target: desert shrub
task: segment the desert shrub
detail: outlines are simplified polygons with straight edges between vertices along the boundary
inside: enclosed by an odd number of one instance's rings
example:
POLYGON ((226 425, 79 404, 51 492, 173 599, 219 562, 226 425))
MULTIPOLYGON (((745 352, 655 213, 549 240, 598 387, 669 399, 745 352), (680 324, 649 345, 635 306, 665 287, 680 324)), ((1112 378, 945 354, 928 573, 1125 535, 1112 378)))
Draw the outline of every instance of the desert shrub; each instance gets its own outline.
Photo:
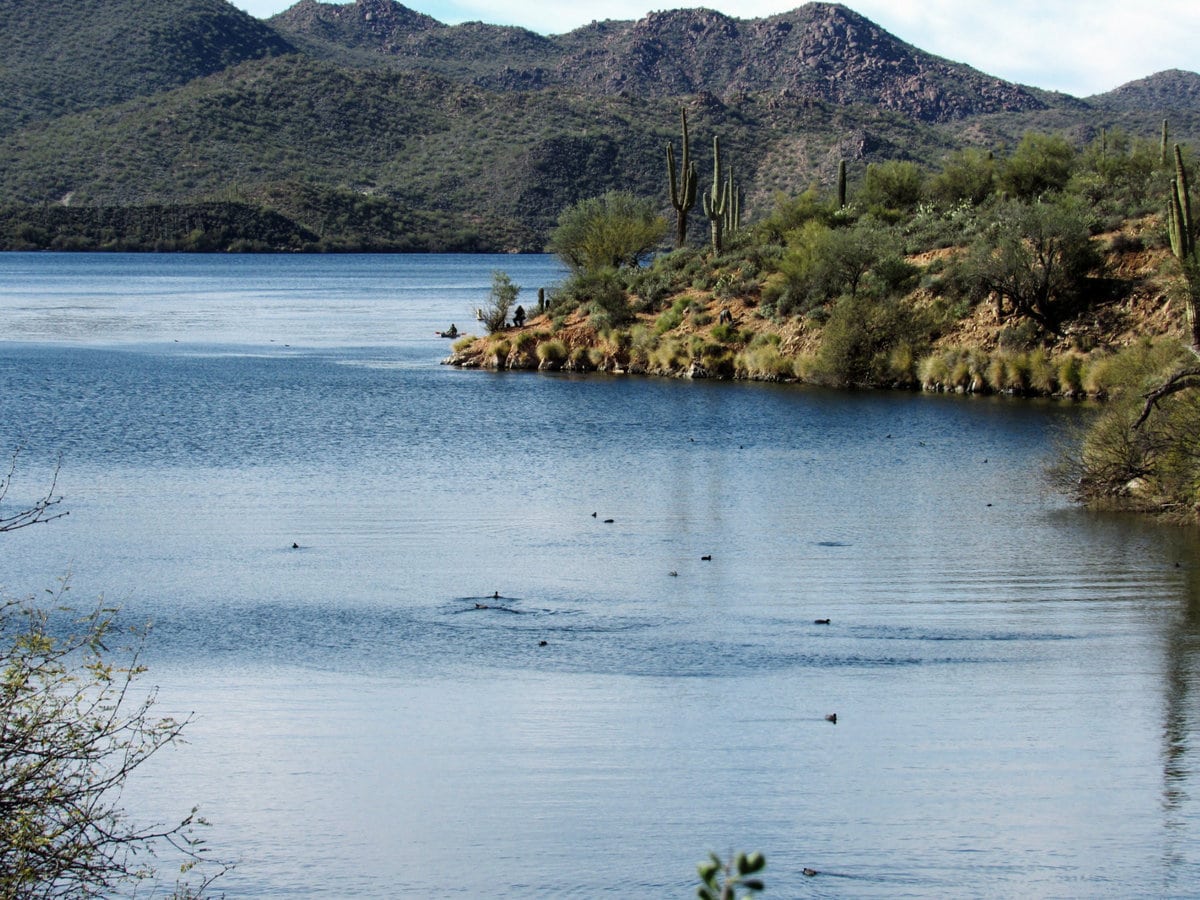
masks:
POLYGON ((1059 192, 1065 188, 1071 176, 1075 161, 1075 151, 1064 136, 1036 132, 1026 132, 1013 153, 1002 165, 999 181, 1000 188, 1013 197, 1025 200, 1033 200, 1045 194, 1059 192))
POLYGON ((1161 355, 1151 352, 1132 354, 1118 364, 1130 378, 1127 389, 1116 394, 1089 426, 1075 453, 1067 456, 1063 465, 1081 498, 1090 502, 1116 502, 1124 506, 1176 513, 1193 519, 1200 506, 1200 392, 1186 391, 1165 397, 1139 428, 1132 427, 1143 408, 1142 390, 1161 382, 1175 368, 1175 362, 1161 368, 1161 355))
POLYGON ((1025 359, 1029 390, 1039 395, 1050 395, 1056 393, 1059 387, 1057 366, 1053 363, 1045 350, 1040 348, 1027 352, 1025 359))
POLYGON ((1082 394, 1084 390, 1084 367, 1083 358, 1078 354, 1072 353, 1062 355, 1058 360, 1056 376, 1060 392, 1073 396, 1082 394))
POLYGON ((920 268, 894 253, 884 256, 875 263, 871 271, 872 280, 880 293, 885 294, 907 292, 915 286, 921 273, 920 268))
POLYGON ((934 353, 923 357, 918 365, 917 371, 919 383, 927 390, 935 390, 943 388, 949 385, 951 377, 951 359, 946 353, 934 353))
POLYGON ((902 341, 888 350, 881 360, 881 371, 880 376, 882 383, 896 387, 912 387, 917 385, 916 373, 917 365, 916 355, 912 345, 906 341, 902 341))
POLYGON ((1059 325, 1087 303, 1091 276, 1103 261, 1091 236, 1091 214, 1077 203, 1011 203, 999 210, 992 227, 975 241, 970 252, 962 261, 977 296, 995 297, 999 314, 1031 319, 1049 331, 1056 331, 1059 325))
POLYGON ((779 261, 776 275, 767 279, 763 289, 763 302, 769 313, 779 316, 802 315, 844 293, 855 295, 867 274, 882 257, 889 233, 879 223, 871 220, 861 220, 845 228, 831 228, 813 219, 788 237, 787 250, 779 261))
POLYGON ((539 343, 536 352, 539 362, 551 368, 558 368, 567 360, 567 348, 562 341, 555 339, 539 343))
POLYGON ((711 334, 714 339, 726 344, 738 344, 745 343, 749 338, 747 334, 742 332, 734 325, 730 323, 722 323, 712 328, 711 334))
POLYGON ((573 371, 582 372, 594 371, 600 366, 604 358, 603 352, 596 347, 580 346, 570 351, 568 358, 567 366, 573 371))
POLYGON ((549 249, 563 260, 573 271, 585 271, 638 265, 661 241, 667 232, 667 223, 650 201, 622 191, 611 191, 601 196, 582 200, 563 211, 549 237, 549 249))
POLYGON ((691 361, 691 353, 687 342, 678 336, 671 336, 660 341, 650 354, 650 363, 652 367, 665 371, 676 371, 685 367, 691 361))
POLYGON ((696 357, 700 363, 711 375, 724 378, 733 376, 736 370, 733 351, 724 345, 713 343, 704 343, 696 357))
POLYGON ((773 381, 785 380, 795 377, 795 364, 793 359, 783 354, 780 350, 778 336, 770 335, 775 340, 753 340, 748 347, 736 355, 734 362, 735 371, 741 376, 754 379, 773 381))
POLYGON ((1011 351, 1028 350, 1038 345, 1044 336, 1041 328, 1034 320, 1025 319, 1001 328, 997 335, 997 343, 1000 348, 1011 351))
POLYGON ((932 178, 928 188, 930 196, 946 207, 964 203, 972 207, 980 205, 994 193, 996 181, 996 163, 991 153, 977 148, 968 148, 954 152, 948 157, 941 172, 932 178))
POLYGON ((880 220, 895 223, 918 205, 924 193, 924 173, 916 163, 909 161, 890 160, 884 162, 868 164, 860 200, 865 204, 869 213, 880 220))
POLYGON ((1177 340, 1162 339, 1154 341, 1148 340, 1139 342, 1116 353, 1096 354, 1083 373, 1084 388, 1090 394, 1103 397, 1118 397, 1131 392, 1139 395, 1152 387, 1156 373, 1165 373, 1181 366, 1189 357, 1177 340))
POLYGON ((925 390, 942 390, 962 392, 986 392, 993 389, 986 375, 991 360, 987 353, 972 348, 947 348, 924 357, 915 365, 917 380, 925 390))
POLYGON ((510 276, 500 270, 493 273, 492 284, 487 301, 482 309, 484 325, 489 334, 502 330, 506 327, 509 314, 515 303, 521 289, 511 281, 510 276))
POLYGON ((809 187, 806 191, 792 197, 781 195, 776 198, 775 207, 767 217, 756 225, 753 231, 758 243, 781 245, 785 243, 788 235, 811 221, 828 223, 832 210, 830 202, 821 196, 815 187, 809 187))
POLYGON ((874 385, 895 383, 889 360, 893 351, 906 346, 905 353, 914 361, 928 346, 932 328, 927 316, 893 299, 877 301, 861 297, 846 296, 836 303, 822 332, 821 348, 818 354, 817 371, 820 380, 839 385, 874 385))
MULTIPOLYGON (((0 596, 0 852, 0 894, 4 899, 139 896, 143 885, 161 887, 158 859, 178 856, 182 873, 204 864, 207 852, 196 830, 205 824, 195 810, 176 825, 142 825, 121 805, 125 789, 141 767, 161 751, 180 742, 189 718, 179 720, 156 714, 157 692, 143 684, 146 631, 119 627, 116 610, 101 605, 85 611, 67 607, 66 584, 39 603, 0 596)), ((52 490, 45 498, 23 512, 7 509, 0 533, 59 518, 52 490)), ((174 896, 201 897, 215 872, 196 885, 177 884, 174 896)), ((0 479, 0 496, 10 480, 0 479)))
POLYGON ((677 329, 682 325, 685 317, 695 306, 695 301, 690 298, 683 297, 676 300, 669 309, 663 312, 657 319, 655 323, 655 331, 660 334, 677 329))
POLYGON ((1145 249, 1145 241, 1141 235, 1134 235, 1123 232, 1119 232, 1112 237, 1109 242, 1109 250, 1114 253, 1139 252, 1145 249))
POLYGON ((652 355, 658 344, 658 336, 655 331, 643 325, 635 325, 630 330, 629 355, 630 363, 643 367, 649 366, 652 355))

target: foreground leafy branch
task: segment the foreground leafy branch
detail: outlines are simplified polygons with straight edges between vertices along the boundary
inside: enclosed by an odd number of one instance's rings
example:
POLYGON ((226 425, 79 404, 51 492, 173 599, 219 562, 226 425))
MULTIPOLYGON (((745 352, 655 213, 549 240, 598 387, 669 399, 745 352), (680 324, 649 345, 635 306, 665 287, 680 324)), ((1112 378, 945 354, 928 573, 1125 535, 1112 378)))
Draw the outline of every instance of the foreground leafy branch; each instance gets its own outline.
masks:
MULTIPOLYGON (((112 652, 109 645, 120 638, 114 623, 115 610, 100 606, 79 617, 63 606, 64 585, 45 609, 26 599, 0 601, 0 898, 42 898, 111 896, 116 889, 158 877, 153 862, 161 852, 178 857, 185 872, 207 858, 195 829, 205 824, 193 811, 176 825, 138 826, 119 805, 128 777, 163 748, 178 741, 188 720, 154 716, 155 691, 138 691, 136 680, 145 670, 140 660, 145 630, 132 631, 132 647, 112 652)), ((195 887, 176 887, 176 896, 198 896, 219 871, 195 887)))
POLYGON ((764 889, 764 882, 756 876, 766 867, 765 857, 760 853, 755 852, 750 854, 740 853, 727 862, 723 862, 716 854, 710 853, 709 861, 701 862, 697 867, 702 883, 697 889, 697 897, 701 900, 738 900, 738 889, 744 889, 747 893, 741 896, 745 898, 764 889))

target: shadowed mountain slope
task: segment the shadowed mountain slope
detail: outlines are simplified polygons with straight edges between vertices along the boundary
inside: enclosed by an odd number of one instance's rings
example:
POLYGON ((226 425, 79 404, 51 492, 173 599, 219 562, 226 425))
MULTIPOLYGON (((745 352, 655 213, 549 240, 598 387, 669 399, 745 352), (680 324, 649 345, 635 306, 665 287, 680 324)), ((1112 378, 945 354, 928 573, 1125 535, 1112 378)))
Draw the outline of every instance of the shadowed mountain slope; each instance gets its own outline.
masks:
POLYGON ((0 15, 0 129, 6 130, 30 122, 107 105, 173 88, 247 60, 293 52, 292 46, 272 28, 221 0, 72 0, 68 2, 42 2, 38 0, 1 0, 0 15))

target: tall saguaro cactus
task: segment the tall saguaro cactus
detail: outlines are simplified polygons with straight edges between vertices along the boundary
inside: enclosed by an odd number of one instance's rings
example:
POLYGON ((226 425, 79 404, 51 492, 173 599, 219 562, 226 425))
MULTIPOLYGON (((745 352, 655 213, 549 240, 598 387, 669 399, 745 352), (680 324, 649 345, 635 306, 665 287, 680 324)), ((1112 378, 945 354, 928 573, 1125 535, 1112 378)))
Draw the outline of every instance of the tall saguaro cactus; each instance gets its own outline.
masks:
POLYGON ((1168 209, 1168 228, 1172 252, 1180 263, 1188 286, 1185 303, 1192 352, 1200 357, 1200 321, 1197 316, 1197 302, 1200 297, 1200 259, 1197 255, 1188 181, 1179 143, 1174 148, 1175 176, 1173 180, 1168 209))
POLYGON ((720 253, 723 245, 723 231, 730 190, 727 180, 722 182, 719 137, 713 136, 713 181, 711 189, 701 197, 704 215, 710 220, 712 243, 714 253, 720 253))
MULTIPOLYGON (((1196 235, 1192 219, 1188 180, 1179 144, 1174 144, 1174 159, 1176 172, 1168 199, 1168 231, 1173 254, 1179 262, 1185 279, 1184 302, 1191 352, 1200 359, 1200 318, 1197 314, 1197 308, 1200 303, 1200 261, 1195 242, 1196 235)), ((1143 424, 1157 404, 1165 397, 1185 390, 1200 389, 1200 367, 1193 366, 1180 369, 1156 389, 1146 394, 1143 409, 1133 426, 1135 430, 1143 424)))
POLYGON ((727 168, 726 187, 726 201, 724 213, 723 230, 725 235, 735 234, 740 230, 741 220, 741 193, 735 181, 732 164, 727 168))
POLYGON ((677 214, 676 247, 681 248, 685 245, 688 223, 688 213, 695 205, 697 190, 697 174, 694 162, 690 159, 690 149, 686 110, 681 107, 682 137, 682 156, 678 168, 672 142, 668 142, 666 149, 671 203, 677 214))
POLYGON ((847 180, 846 159, 839 160, 837 180, 837 202, 839 210, 845 209, 847 198, 847 180))
POLYGON ((1176 174, 1172 182, 1172 192, 1169 198, 1168 219, 1169 236, 1173 254, 1182 262, 1186 262, 1195 252, 1195 238, 1192 229, 1189 189, 1186 172, 1183 162, 1180 147, 1177 143, 1174 147, 1174 157, 1176 174))

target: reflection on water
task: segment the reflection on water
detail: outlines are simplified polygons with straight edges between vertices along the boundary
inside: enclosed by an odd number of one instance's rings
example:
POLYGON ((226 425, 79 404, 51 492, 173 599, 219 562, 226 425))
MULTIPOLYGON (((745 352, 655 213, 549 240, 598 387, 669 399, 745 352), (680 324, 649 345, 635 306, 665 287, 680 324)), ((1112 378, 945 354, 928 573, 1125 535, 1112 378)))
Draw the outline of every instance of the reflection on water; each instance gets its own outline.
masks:
POLYGON ((762 849, 773 896, 1188 896, 1200 873, 1195 776, 1198 582, 1196 533, 1077 511, 1039 477, 1059 429, 1088 413, 1056 404, 809 390, 791 387, 461 372, 437 365, 447 346, 431 334, 477 304, 498 267, 532 290, 558 276, 548 259, 13 257, 0 260, 0 441, 25 445, 19 489, 35 493, 61 450, 70 518, 4 537, 2 581, 10 593, 37 592, 69 570, 75 597, 118 600, 129 619, 156 622, 148 659, 168 710, 198 713, 187 746, 161 760, 130 801, 158 818, 200 802, 217 846, 233 846, 243 862, 224 887, 233 896, 504 896, 691 895, 694 864, 709 850, 762 849))

